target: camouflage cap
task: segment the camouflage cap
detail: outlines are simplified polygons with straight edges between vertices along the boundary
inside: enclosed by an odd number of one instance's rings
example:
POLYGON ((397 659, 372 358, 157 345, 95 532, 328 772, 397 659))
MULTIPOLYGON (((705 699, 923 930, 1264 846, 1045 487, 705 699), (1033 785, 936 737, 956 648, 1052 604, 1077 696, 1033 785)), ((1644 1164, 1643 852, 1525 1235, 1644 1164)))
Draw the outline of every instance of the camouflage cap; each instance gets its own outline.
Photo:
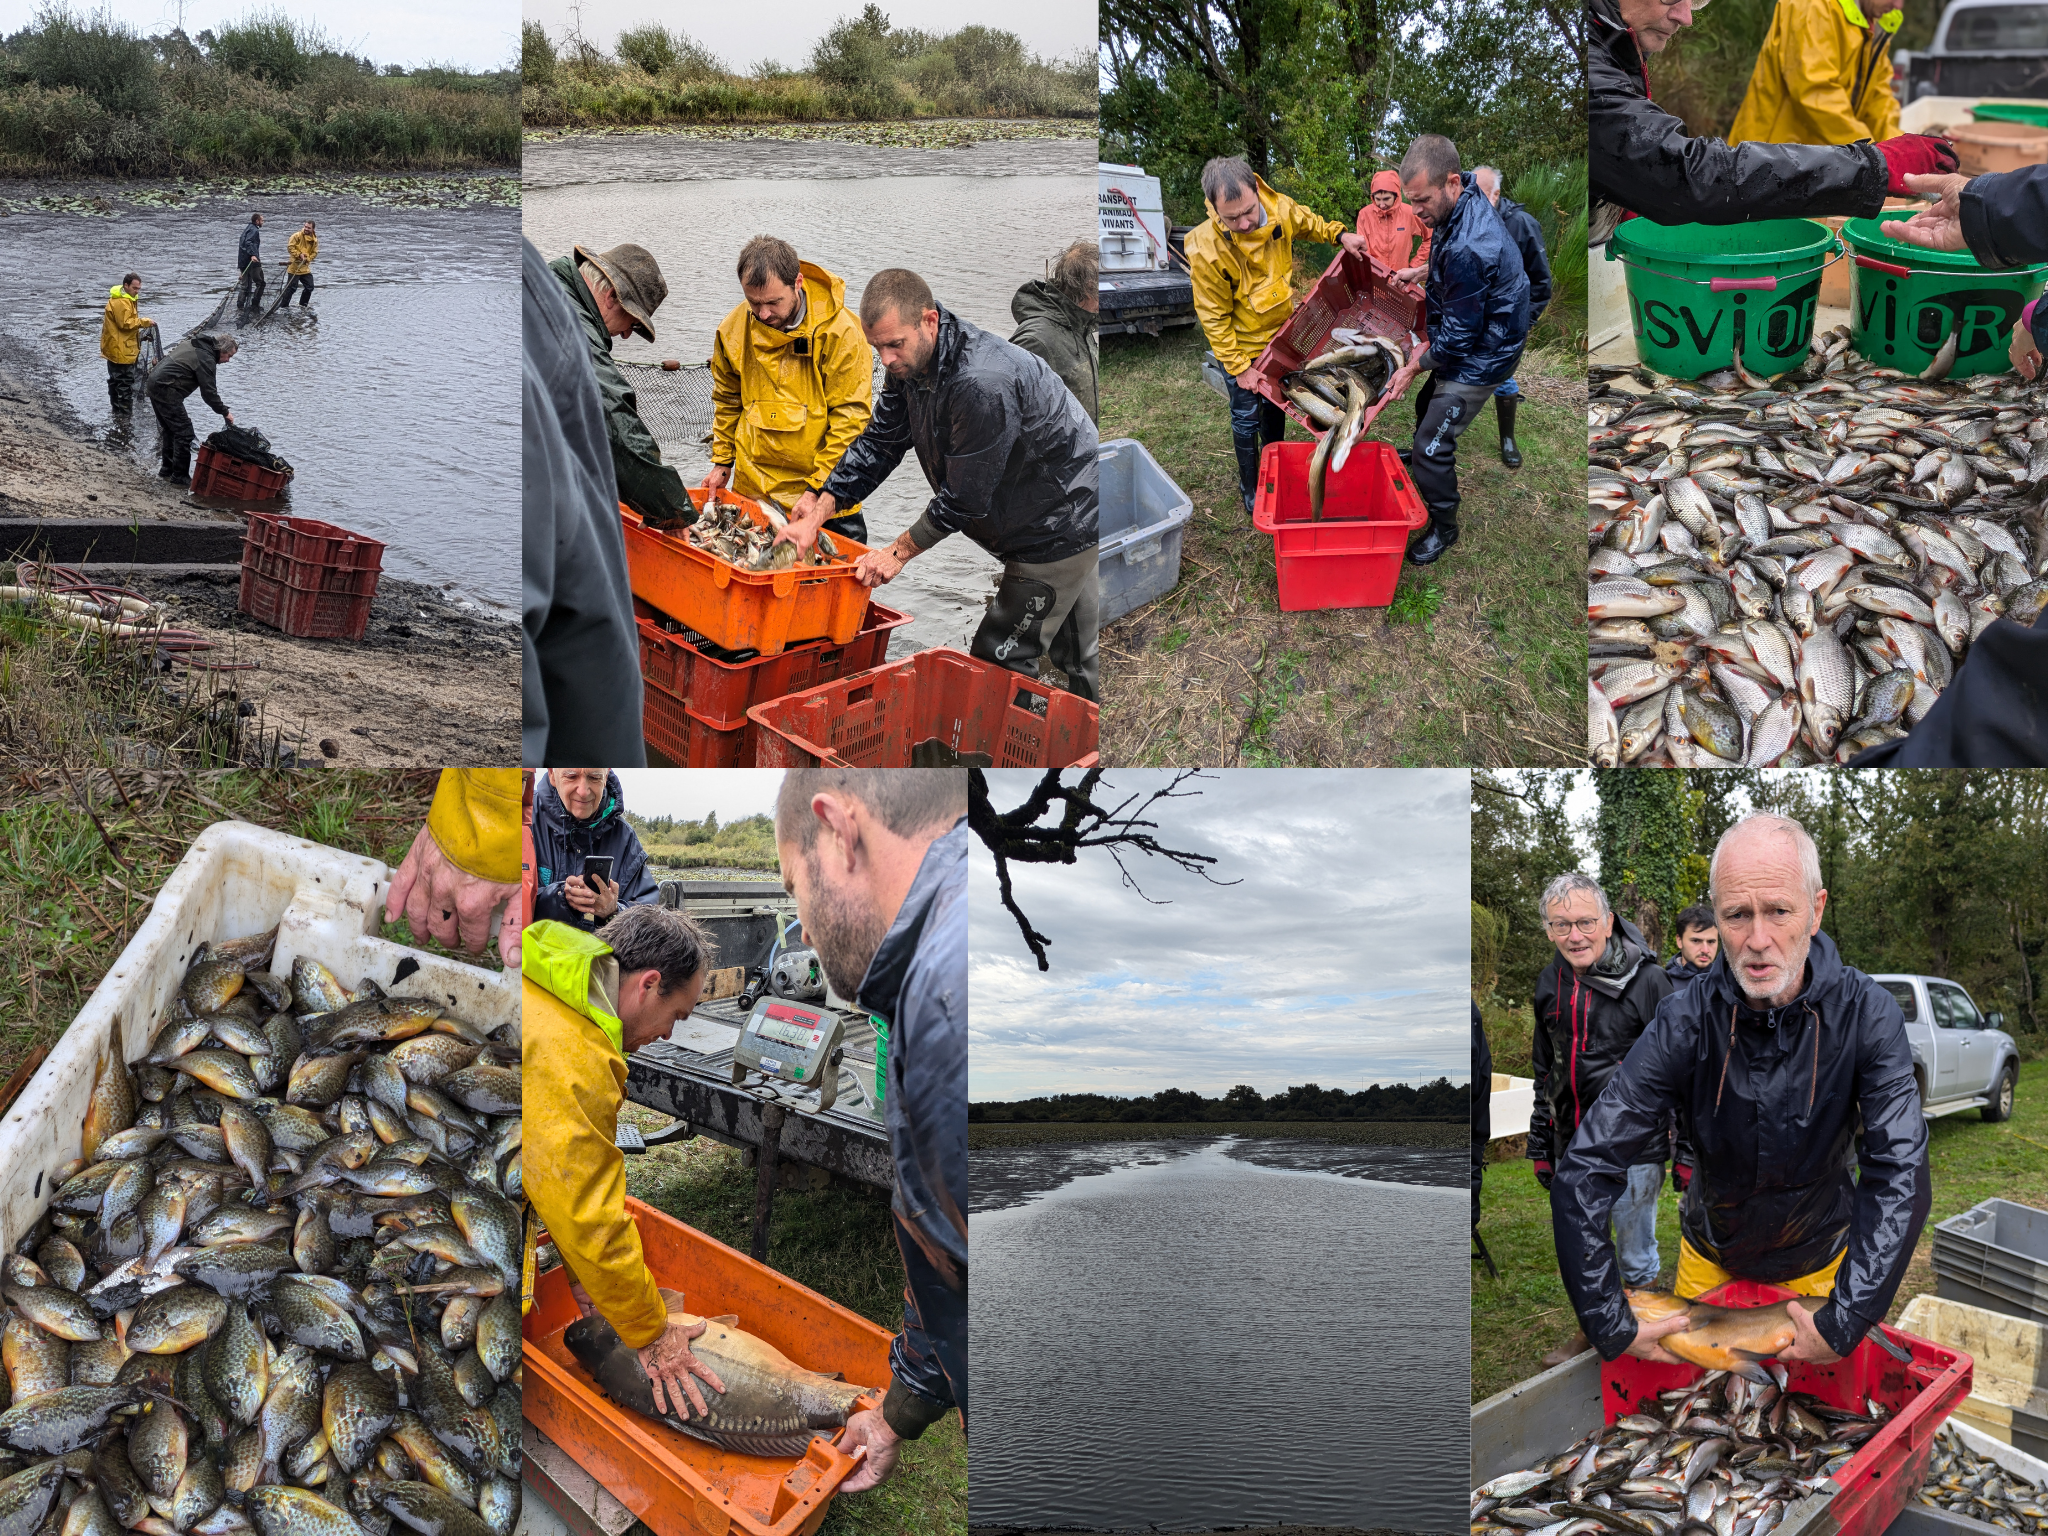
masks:
POLYGON ((620 305, 635 321, 634 329, 650 342, 656 339, 650 317, 665 299, 668 290, 655 258, 643 247, 633 244, 622 244, 600 254, 577 244, 573 249, 576 261, 590 263, 608 280, 620 305))

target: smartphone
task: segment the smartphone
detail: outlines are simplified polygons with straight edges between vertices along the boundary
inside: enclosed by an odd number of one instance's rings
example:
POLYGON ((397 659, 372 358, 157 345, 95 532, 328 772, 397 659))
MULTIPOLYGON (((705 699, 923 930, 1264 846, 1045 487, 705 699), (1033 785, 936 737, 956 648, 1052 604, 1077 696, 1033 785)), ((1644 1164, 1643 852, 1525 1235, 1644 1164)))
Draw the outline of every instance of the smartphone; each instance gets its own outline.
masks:
POLYGON ((607 884, 613 883, 614 856, 586 855, 583 862, 582 875, 587 885, 596 880, 600 880, 607 884))

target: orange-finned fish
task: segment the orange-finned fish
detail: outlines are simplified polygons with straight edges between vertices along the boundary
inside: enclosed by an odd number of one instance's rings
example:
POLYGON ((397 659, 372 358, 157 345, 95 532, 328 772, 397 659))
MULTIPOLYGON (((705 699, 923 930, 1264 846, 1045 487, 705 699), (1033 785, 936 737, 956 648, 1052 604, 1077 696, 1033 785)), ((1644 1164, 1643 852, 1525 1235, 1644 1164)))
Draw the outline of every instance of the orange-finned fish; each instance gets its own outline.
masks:
MULTIPOLYGON (((1788 1302, 1753 1308, 1724 1308, 1690 1302, 1667 1293, 1627 1291, 1631 1310, 1640 1322, 1653 1322, 1683 1311, 1689 1318, 1687 1329, 1664 1335, 1657 1341, 1673 1356, 1709 1369, 1725 1370, 1760 1384, 1771 1380, 1758 1362, 1781 1356, 1798 1338, 1788 1302)), ((1865 1336, 1899 1360, 1908 1361, 1911 1355, 1884 1335, 1880 1328, 1872 1328, 1865 1336)), ((1808 1298, 1809 1306, 1818 1306, 1822 1298, 1808 1298)))

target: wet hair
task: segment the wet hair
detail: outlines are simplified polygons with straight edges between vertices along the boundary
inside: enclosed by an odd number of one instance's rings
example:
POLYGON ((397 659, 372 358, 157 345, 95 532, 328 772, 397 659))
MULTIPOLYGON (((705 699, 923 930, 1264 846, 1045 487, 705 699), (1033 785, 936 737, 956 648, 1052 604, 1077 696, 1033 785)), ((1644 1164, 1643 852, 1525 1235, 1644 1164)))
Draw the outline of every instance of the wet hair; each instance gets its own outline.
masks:
POLYGON ((1718 905, 1718 868, 1721 857, 1730 840, 1745 828, 1754 826, 1789 837, 1797 849, 1804 888, 1810 906, 1823 886, 1817 847, 1802 825, 1793 818, 1762 812, 1750 812, 1730 826, 1717 843, 1710 861, 1709 878, 1709 899, 1718 905))
POLYGON ((601 936, 618 962, 621 979, 632 973, 655 969, 660 974, 659 993, 667 997, 713 963, 717 946, 706 929, 688 914, 652 903, 626 906, 603 925, 601 936))
POLYGON ((1499 168, 1488 164, 1483 164, 1474 167, 1471 173, 1472 179, 1476 185, 1479 176, 1483 173, 1491 175, 1497 189, 1504 195, 1505 191, 1505 183, 1499 168))
POLYGON ((1712 910, 1705 905, 1696 903, 1685 908, 1678 914, 1672 931, 1681 939, 1688 933, 1697 929, 1715 929, 1717 925, 1712 910))
POLYGON ((786 770, 776 805, 776 838, 807 855, 817 842, 821 824, 810 808, 812 797, 821 792, 846 794, 866 805, 888 831, 905 838, 934 827, 949 827, 968 811, 965 774, 951 769, 851 769, 821 768, 786 770))
POLYGON ((1547 925, 1551 906, 1564 902, 1575 892, 1590 892, 1597 900, 1601 917, 1612 911, 1603 889, 1598 882, 1582 872, 1574 870, 1559 875, 1546 886, 1539 901, 1539 919, 1547 925))
POLYGON ((239 351, 239 341, 230 333, 216 333, 210 338, 214 341, 217 360, 239 351))
POLYGON ((793 288, 801 278, 798 254, 789 243, 771 235, 757 235, 748 241, 740 253, 736 266, 737 274, 743 287, 754 288, 764 285, 770 275, 793 288))
POLYGON ((1206 163, 1201 174, 1201 184, 1205 198, 1213 205, 1246 189, 1256 190, 1256 177, 1246 161, 1240 157, 1215 157, 1206 163))
POLYGON ((1443 186, 1450 175, 1460 173, 1461 164, 1457 150, 1452 141, 1442 135, 1426 134, 1414 139, 1402 160, 1399 174, 1404 187, 1420 175, 1430 189, 1443 186))
POLYGON ((125 288, 133 288, 141 283, 140 273, 130 272, 123 275, 122 283, 125 288))
POLYGON ((263 215, 259 212, 250 214, 250 224, 255 225, 260 224, 263 215))
POLYGON ((872 326, 880 322, 886 311, 900 320, 919 322, 923 314, 936 308, 936 302, 927 283, 913 271, 898 269, 884 269, 869 280, 863 291, 860 308, 862 326, 872 326))
POLYGON ((1052 282, 1059 291, 1078 305, 1083 303, 1099 290, 1099 254, 1096 241, 1088 239, 1078 239, 1068 246, 1055 260, 1052 270, 1052 282))

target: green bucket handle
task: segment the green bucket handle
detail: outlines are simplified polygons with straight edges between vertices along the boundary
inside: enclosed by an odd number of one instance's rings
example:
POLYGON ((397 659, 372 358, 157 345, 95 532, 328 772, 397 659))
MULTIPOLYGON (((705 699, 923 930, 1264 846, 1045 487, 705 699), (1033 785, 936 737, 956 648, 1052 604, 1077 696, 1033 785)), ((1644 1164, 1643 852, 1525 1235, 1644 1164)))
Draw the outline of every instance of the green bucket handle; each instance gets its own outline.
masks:
MULTIPOLYGON (((1666 280, 1708 287, 1711 292, 1744 291, 1775 292, 1781 279, 1777 277, 1691 279, 1668 273, 1618 254, 1610 240, 1605 259, 1619 262, 1626 267, 1633 266, 1666 280)), ((1835 233, 1832 240, 1833 254, 1824 259, 1819 266, 1786 275, 1783 280, 1790 281, 1820 272, 1849 254, 1839 234, 1835 233)), ((1882 265, 1857 256, 1856 260, 1865 265, 1882 265)), ((1892 269, 1905 276, 1905 269, 1892 269)))

